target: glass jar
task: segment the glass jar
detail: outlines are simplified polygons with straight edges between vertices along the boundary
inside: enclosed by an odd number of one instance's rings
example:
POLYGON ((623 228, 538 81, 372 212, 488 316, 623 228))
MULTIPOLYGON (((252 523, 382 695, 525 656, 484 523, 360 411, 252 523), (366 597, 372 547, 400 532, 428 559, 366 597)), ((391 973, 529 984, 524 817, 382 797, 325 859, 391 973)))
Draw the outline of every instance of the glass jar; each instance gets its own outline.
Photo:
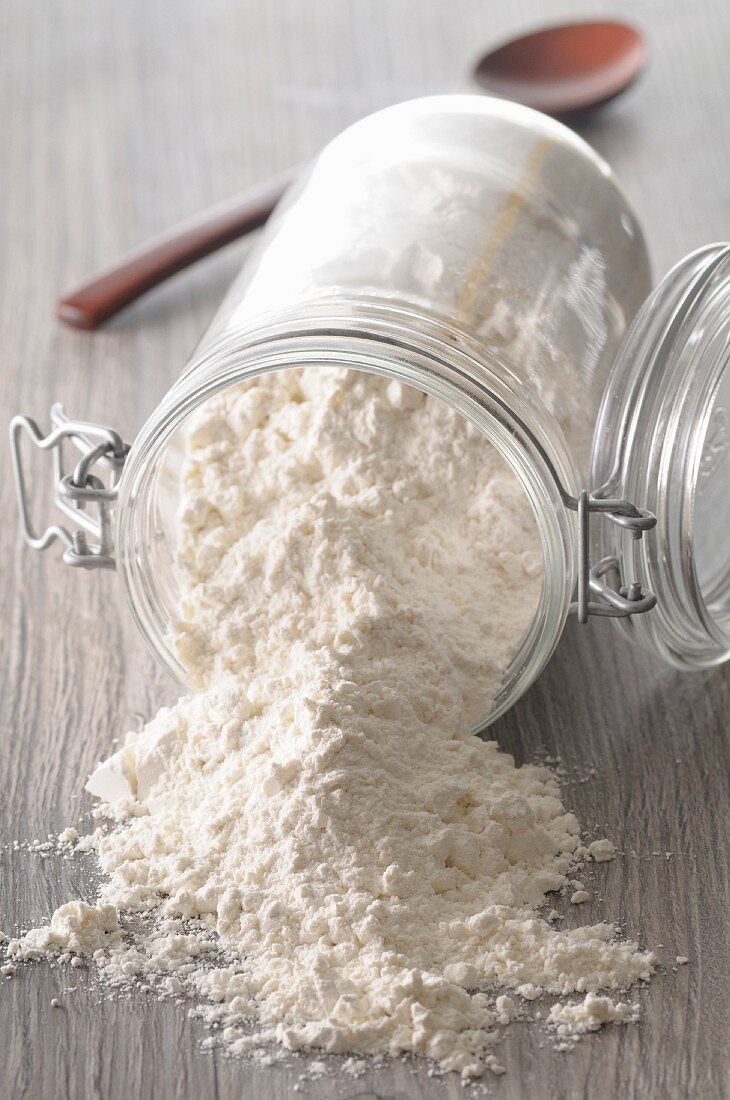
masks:
POLYGON ((117 565, 133 616, 154 653, 184 685, 185 675, 169 637, 179 601, 175 563, 175 523, 187 417, 219 390, 268 371, 335 364, 391 377, 440 398, 470 420, 507 461, 521 482, 541 536, 545 577, 537 613, 509 667, 487 723, 507 709, 539 675, 561 636, 568 613, 613 615, 636 637, 682 667, 707 667, 730 655, 730 567, 728 563, 726 494, 730 385, 725 369, 730 329, 730 247, 710 245, 679 264, 645 303, 651 282, 646 248, 634 213, 607 165, 576 135, 548 117, 502 100, 448 95, 397 105, 359 122, 335 139, 282 201, 184 372, 128 449, 112 430, 69 422, 56 407, 52 434, 44 438, 34 422, 19 416, 13 423, 16 470, 26 539, 40 549, 61 536, 70 565, 117 565), (19 447, 24 430, 40 445, 61 451, 66 437, 78 444, 84 455, 71 475, 57 462, 58 503, 83 529, 50 528, 38 537, 31 529, 19 447), (111 467, 109 485, 98 478, 98 462, 111 467))

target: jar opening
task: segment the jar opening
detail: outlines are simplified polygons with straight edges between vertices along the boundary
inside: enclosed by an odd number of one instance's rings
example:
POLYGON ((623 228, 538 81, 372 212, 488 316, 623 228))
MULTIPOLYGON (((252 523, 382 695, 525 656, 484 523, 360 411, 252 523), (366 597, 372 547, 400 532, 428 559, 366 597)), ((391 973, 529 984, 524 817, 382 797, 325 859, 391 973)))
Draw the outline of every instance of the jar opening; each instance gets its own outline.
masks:
POLYGON ((470 421, 495 449, 517 477, 536 522, 543 561, 543 581, 537 609, 504 676, 491 710, 475 728, 482 728, 510 707, 542 670, 560 636, 569 605, 573 573, 573 517, 565 512, 552 472, 505 411, 510 401, 499 402, 506 385, 495 373, 490 390, 487 367, 481 366, 482 381, 475 379, 473 363, 468 372, 459 372, 459 353, 451 345, 441 357, 421 348, 391 345, 382 336, 347 336, 321 333, 293 336, 237 350, 226 359, 217 358, 215 369, 188 378, 185 386, 174 389, 170 400, 144 429, 136 442, 122 483, 118 548, 120 570, 139 626, 156 654, 184 686, 185 672, 170 641, 170 626, 179 611, 175 574, 175 509, 186 432, 191 414, 216 393, 267 372, 323 366, 337 366, 385 376, 439 399, 470 421))

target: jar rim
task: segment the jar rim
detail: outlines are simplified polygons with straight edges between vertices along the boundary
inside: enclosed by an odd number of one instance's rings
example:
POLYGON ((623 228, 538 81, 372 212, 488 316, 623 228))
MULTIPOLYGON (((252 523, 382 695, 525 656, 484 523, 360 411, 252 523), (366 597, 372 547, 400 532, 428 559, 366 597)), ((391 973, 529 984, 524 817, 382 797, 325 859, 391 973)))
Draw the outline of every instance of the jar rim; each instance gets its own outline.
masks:
POLYGON ((626 530, 602 528, 593 542, 599 555, 616 557, 626 580, 642 578, 657 596, 657 605, 651 613, 624 623, 635 638, 678 668, 706 668, 730 659, 730 555, 721 533, 727 511, 700 509, 702 489, 724 466, 729 453, 730 425, 723 402, 730 383, 727 352, 730 345, 730 244, 704 246, 682 259, 662 280, 636 316, 608 380, 594 434, 593 481, 600 495, 621 496, 657 515, 657 530, 637 543, 626 530), (700 546, 708 544, 713 529, 713 569, 700 569, 700 546))
POLYGON ((411 325, 400 308, 368 305, 362 309, 328 317, 308 315, 295 332, 286 317, 260 327, 227 351, 219 347, 194 371, 184 374, 146 424, 133 444, 120 486, 117 537, 119 571, 134 618, 149 646, 182 686, 187 686, 183 669, 170 642, 171 597, 150 574, 150 554, 157 531, 155 496, 167 446, 194 410, 217 392, 260 374, 310 365, 336 365, 391 377, 442 400, 471 421, 498 451, 519 479, 535 517, 543 550, 544 578, 539 605, 531 625, 509 667, 492 708, 476 728, 482 729, 511 707, 543 670, 560 638, 569 609, 575 572, 575 516, 565 506, 560 486, 574 481, 573 462, 549 412, 534 395, 526 395, 505 363, 447 326, 412 313, 411 325))

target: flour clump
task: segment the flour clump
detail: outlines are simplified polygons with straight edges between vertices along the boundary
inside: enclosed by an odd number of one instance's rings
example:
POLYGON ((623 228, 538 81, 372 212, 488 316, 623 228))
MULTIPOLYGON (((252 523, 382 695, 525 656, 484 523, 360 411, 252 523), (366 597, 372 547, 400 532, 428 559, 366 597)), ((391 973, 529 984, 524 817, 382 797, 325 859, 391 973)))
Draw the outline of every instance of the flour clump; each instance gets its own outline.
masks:
MULTIPOLYGON (((468 1078, 504 1068, 490 1051, 500 1027, 521 1013, 516 1000, 622 988, 651 976, 656 960, 604 923, 560 932, 538 914, 549 892, 565 890, 580 853, 580 830, 549 770, 515 761, 472 730, 489 712, 541 599, 542 557, 538 532, 519 482, 479 431, 445 404, 396 382, 354 371, 323 367, 279 372, 224 391, 196 411, 188 433, 179 526, 178 569, 182 596, 174 643, 196 691, 160 713, 92 776, 89 788, 112 807, 117 822, 96 844, 105 880, 93 912, 81 911, 77 937, 87 933, 107 980, 164 975, 168 990, 197 996, 200 1017, 221 1026, 227 1047, 241 1053, 265 1045, 367 1054, 421 1053, 468 1078), (117 914, 151 914, 154 930, 125 937, 118 929, 117 914)), ((551 1015, 550 1023, 573 1034, 615 1018, 600 999, 588 1002, 590 1026, 577 1014, 551 1015)), ((37 929, 13 946, 20 958, 54 946, 51 932, 37 929)), ((611 859, 610 844, 591 845, 594 862, 611 859)), ((68 939, 59 949, 83 953, 86 941, 68 939)))

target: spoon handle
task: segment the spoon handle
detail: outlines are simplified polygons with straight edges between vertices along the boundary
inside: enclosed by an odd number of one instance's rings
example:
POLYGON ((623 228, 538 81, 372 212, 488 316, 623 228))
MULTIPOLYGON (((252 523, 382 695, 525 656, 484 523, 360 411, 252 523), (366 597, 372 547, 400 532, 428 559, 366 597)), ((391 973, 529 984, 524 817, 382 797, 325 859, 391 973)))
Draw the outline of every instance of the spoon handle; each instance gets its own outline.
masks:
POLYGON ((264 224, 276 204, 300 170, 292 169, 250 189, 172 228, 130 253, 116 264, 95 275, 57 303, 56 314, 63 323, 78 329, 93 330, 133 301, 169 277, 234 240, 264 224))

